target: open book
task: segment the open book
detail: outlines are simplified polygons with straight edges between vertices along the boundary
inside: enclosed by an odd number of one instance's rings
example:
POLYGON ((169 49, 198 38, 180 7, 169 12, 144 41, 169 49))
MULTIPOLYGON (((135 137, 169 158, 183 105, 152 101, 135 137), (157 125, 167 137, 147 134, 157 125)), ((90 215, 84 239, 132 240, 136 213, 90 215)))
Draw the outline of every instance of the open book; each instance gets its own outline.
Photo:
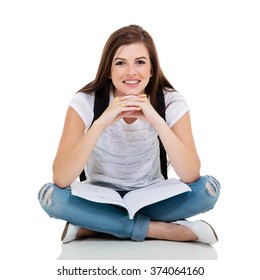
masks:
POLYGON ((80 182, 76 181, 71 184, 71 189, 72 195, 76 196, 92 201, 100 203, 112 204, 117 205, 123 207, 127 210, 129 214, 129 218, 132 219, 137 211, 146 206, 163 200, 191 190, 189 186, 177 179, 171 178, 145 187, 130 191, 123 196, 123 199, 118 192, 110 188, 100 185, 99 187, 98 183, 80 182))

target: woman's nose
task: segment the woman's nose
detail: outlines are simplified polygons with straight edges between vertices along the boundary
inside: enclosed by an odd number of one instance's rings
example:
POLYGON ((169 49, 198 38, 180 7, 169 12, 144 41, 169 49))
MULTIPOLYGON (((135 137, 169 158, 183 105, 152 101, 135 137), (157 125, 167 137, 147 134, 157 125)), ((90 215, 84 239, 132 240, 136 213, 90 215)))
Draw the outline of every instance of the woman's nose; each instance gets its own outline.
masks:
POLYGON ((134 75, 137 73, 135 65, 128 65, 127 69, 127 73, 129 76, 134 75))

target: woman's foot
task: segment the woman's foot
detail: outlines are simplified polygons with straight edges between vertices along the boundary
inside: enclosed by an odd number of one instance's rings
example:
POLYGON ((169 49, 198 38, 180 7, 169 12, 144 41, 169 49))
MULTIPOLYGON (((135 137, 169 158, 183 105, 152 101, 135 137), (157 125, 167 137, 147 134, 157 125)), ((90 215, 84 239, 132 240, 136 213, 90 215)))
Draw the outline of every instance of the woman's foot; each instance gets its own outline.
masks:
POLYGON ((85 238, 93 236, 97 234, 97 233, 98 232, 94 231, 84 228, 80 228, 79 231, 78 231, 76 236, 78 237, 76 238, 85 238))
POLYGON ((67 222, 64 229, 63 233, 61 237, 61 241, 64 243, 68 243, 69 242, 77 239, 78 238, 89 237, 95 235, 96 233, 95 231, 89 230, 72 224, 68 222, 67 222))
POLYGON ((215 244, 218 240, 217 236, 214 230, 210 225, 203 221, 198 221, 190 222, 185 220, 181 220, 172 223, 160 222, 156 222, 152 221, 149 225, 148 231, 147 233, 147 237, 151 238, 167 240, 174 241, 193 241, 208 244, 215 244))
POLYGON ((177 241, 196 241, 198 238, 191 230, 184 226, 175 224, 173 223, 161 222, 157 222, 151 221, 149 225, 148 231, 146 237, 164 240, 177 241))
POLYGON ((217 234, 216 233, 212 226, 204 221, 200 220, 191 222, 193 221, 180 220, 173 223, 184 226, 190 229, 197 237, 196 243, 197 242, 198 242, 206 244, 213 244, 217 242, 218 240, 217 234))

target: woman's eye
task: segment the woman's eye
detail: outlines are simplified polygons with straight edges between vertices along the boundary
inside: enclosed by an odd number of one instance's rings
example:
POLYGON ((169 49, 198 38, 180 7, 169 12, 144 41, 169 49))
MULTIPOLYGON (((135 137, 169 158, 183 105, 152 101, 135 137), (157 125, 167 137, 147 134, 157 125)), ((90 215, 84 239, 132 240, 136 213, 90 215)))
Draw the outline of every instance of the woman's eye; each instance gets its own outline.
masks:
POLYGON ((124 62, 123 61, 120 61, 116 62, 116 65, 124 65, 124 62))
POLYGON ((145 61, 143 60, 139 60, 135 63, 140 64, 145 64, 145 61))

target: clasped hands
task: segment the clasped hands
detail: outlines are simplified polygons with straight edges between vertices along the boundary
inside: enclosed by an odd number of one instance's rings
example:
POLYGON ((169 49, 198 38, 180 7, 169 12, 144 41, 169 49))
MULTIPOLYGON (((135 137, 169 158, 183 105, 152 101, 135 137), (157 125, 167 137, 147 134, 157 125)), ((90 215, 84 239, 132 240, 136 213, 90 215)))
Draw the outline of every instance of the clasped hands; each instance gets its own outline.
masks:
POLYGON ((137 95, 127 95, 119 96, 115 97, 108 107, 100 117, 100 121, 102 121, 106 127, 114 123, 123 118, 132 119, 139 119, 147 122, 151 124, 157 119, 161 117, 159 115, 156 111, 151 104, 146 94, 141 94, 137 95))

